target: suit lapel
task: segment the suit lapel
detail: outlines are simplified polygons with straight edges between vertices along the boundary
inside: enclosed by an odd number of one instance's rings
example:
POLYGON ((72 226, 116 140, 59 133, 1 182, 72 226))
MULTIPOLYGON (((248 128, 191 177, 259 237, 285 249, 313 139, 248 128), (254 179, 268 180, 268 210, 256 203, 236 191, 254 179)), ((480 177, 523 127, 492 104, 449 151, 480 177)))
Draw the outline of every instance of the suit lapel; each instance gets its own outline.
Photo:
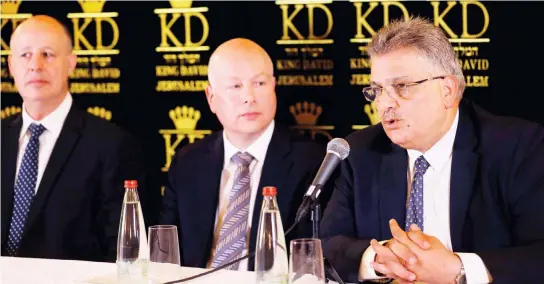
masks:
POLYGON ((70 156, 81 135, 81 130, 83 126, 84 120, 83 114, 77 109, 73 104, 66 118, 64 125, 56 142, 44 172, 43 176, 39 185, 37 193, 32 204, 22 238, 32 226, 40 212, 58 176, 64 169, 65 163, 70 156))
POLYGON ((404 228, 406 212, 407 188, 407 169, 408 159, 406 150, 391 143, 392 151, 383 157, 378 179, 379 200, 381 232, 382 239, 391 239, 391 233, 389 225, 389 219, 395 219, 401 228, 404 228))
POLYGON ((466 108, 461 107, 459 117, 458 127, 454 144, 452 158, 450 189, 450 232, 452 243, 452 247, 454 251, 464 251, 466 248, 462 238, 469 204, 474 190, 475 183, 475 179, 478 168, 479 155, 477 151, 478 142, 473 123, 466 108))
POLYGON ((1 202, 2 206, 1 210, 2 214, 1 219, 1 236, 2 245, 7 239, 12 212, 16 167, 17 159, 19 148, 19 137, 22 124, 22 116, 20 115, 15 120, 11 121, 9 125, 6 129, 6 133, 2 134, 6 136, 1 140, 5 143, 2 147, 2 163, 1 202))
MULTIPOLYGON (((290 188, 285 185, 286 180, 293 163, 288 154, 291 147, 290 137, 287 130, 276 124, 267 152, 254 205, 251 227, 250 244, 249 251, 255 251, 256 240, 263 198, 262 193, 262 188, 266 186, 275 186, 278 192, 277 197, 279 212, 288 212, 290 200, 292 196, 292 192, 287 192, 290 188)), ((253 269, 254 263, 254 259, 250 258, 248 262, 249 269, 253 269)), ((288 213, 282 214, 282 222, 285 226, 285 219, 288 213)))
POLYGON ((195 236, 196 248, 204 248, 201 255, 201 259, 196 262, 205 267, 211 254, 215 224, 216 211, 218 206, 218 201, 224 158, 224 151, 222 133, 218 132, 217 138, 210 146, 207 152, 203 154, 192 172, 195 174, 193 189, 195 194, 194 205, 198 207, 198 216, 196 224, 197 231, 191 234, 195 236))

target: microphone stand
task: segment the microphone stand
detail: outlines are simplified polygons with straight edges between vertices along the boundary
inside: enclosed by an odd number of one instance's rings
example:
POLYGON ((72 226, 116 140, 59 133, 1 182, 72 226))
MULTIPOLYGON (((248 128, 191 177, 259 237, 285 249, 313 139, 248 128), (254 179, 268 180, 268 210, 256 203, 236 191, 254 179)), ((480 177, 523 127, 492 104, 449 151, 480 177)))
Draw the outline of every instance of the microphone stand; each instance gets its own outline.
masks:
POLYGON ((319 229, 321 218, 321 205, 319 204, 319 200, 317 197, 313 202, 311 206, 311 210, 312 230, 312 237, 318 239, 319 239, 320 235, 319 233, 319 229))

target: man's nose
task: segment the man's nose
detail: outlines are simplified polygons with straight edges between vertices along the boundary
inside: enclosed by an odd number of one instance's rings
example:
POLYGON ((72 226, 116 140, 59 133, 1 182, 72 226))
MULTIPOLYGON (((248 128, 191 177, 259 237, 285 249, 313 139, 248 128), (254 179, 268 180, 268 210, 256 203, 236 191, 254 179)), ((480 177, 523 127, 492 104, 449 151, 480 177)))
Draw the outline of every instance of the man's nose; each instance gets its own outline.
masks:
POLYGON ((29 68, 33 71, 37 71, 43 69, 44 62, 45 60, 43 57, 43 56, 35 54, 36 55, 32 55, 29 62, 29 68))

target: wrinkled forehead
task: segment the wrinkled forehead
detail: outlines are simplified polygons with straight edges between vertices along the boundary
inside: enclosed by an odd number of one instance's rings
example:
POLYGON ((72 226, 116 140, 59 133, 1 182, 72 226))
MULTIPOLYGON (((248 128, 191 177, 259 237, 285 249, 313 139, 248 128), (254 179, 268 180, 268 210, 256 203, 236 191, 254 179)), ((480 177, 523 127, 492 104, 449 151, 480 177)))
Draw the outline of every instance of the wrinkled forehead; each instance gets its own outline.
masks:
POLYGON ((371 60, 371 72, 370 76, 371 82, 375 85, 386 85, 401 81, 418 80, 422 79, 432 72, 433 66, 427 58, 420 53, 413 49, 403 48, 381 55, 375 55, 371 60))

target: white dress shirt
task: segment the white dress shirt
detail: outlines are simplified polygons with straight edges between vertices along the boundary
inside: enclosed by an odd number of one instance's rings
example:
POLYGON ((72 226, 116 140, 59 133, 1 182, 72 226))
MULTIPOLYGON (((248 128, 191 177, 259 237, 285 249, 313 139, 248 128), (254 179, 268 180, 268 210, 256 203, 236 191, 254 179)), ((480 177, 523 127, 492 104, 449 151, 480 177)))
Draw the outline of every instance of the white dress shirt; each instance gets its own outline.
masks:
MULTIPOLYGON (((424 190, 423 194, 424 206, 424 215, 423 219, 424 233, 437 238, 450 250, 452 249, 450 230, 450 189, 451 167, 453 147, 458 123, 459 112, 457 112, 455 119, 447 133, 434 145, 427 152, 423 153, 416 150, 407 149, 409 158, 408 177, 408 194, 411 189, 411 181, 413 177, 413 170, 416 159, 422 154, 430 165, 423 177, 424 190)), ((460 257, 465 269, 467 284, 486 283, 490 282, 491 278, 482 260, 477 254, 471 253, 455 253, 460 257)), ((376 254, 370 245, 363 255, 360 270, 360 279, 379 279, 385 277, 378 277, 370 265, 376 254)))
MULTIPOLYGON (((221 182, 219 196, 219 203, 216 216, 214 235, 211 256, 208 262, 208 267, 210 267, 214 257, 215 247, 224 218, 226 214, 229 201, 230 192, 232 188, 236 170, 237 165, 230 160, 237 152, 246 152, 254 157, 249 168, 251 176, 250 181, 251 193, 249 210, 248 215, 248 224, 246 234, 246 247, 242 254, 245 255, 248 253, 248 248, 250 241, 250 235, 253 215, 255 204, 256 195, 261 193, 258 188, 265 159, 269 144, 271 140, 274 129, 274 121, 273 120, 260 137, 244 150, 236 148, 228 139, 223 130, 224 152, 224 164, 221 178, 221 182)), ((239 263, 238 271, 247 271, 248 259, 245 259, 239 263)))
POLYGON ((15 182, 17 181, 17 177, 24 153, 30 137, 30 131, 27 130, 32 123, 43 125, 46 129, 42 134, 39 139, 40 144, 38 158, 38 168, 35 192, 36 194, 38 189, 46 167, 56 142, 61 131, 65 120, 71 107, 73 101, 71 95, 68 93, 62 103, 52 112, 41 120, 39 121, 33 120, 26 111, 24 102, 22 108, 22 126, 19 138, 19 149, 17 158, 15 182))

